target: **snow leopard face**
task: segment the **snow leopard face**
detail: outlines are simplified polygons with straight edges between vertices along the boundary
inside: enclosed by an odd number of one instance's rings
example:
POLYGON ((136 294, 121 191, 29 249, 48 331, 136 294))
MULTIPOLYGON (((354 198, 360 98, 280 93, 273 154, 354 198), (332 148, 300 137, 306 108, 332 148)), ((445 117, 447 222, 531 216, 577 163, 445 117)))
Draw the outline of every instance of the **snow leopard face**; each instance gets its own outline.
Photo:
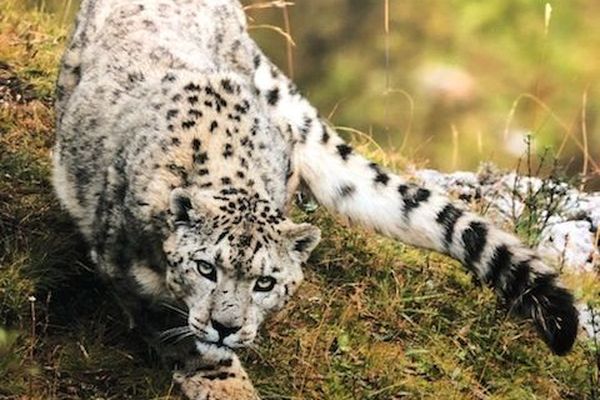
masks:
POLYGON ((266 200, 262 199, 258 194, 248 195, 231 188, 212 196, 190 196, 181 189, 175 189, 171 199, 172 231, 164 246, 169 266, 167 272, 167 286, 174 296, 185 303, 189 310, 188 325, 199 341, 233 348, 245 346, 252 342, 262 321, 268 313, 281 308, 296 290, 303 278, 301 266, 320 239, 320 230, 308 224, 295 224, 287 219, 266 200))

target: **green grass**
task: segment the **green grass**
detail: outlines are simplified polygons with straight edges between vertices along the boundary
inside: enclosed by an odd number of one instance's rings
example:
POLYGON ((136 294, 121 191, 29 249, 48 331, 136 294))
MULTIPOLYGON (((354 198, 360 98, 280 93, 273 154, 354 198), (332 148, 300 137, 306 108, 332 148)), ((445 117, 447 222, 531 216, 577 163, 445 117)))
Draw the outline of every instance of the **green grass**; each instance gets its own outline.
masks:
MULTIPOLYGON (((492 292, 475 287, 457 263, 444 257, 404 246, 362 230, 346 228, 321 209, 309 214, 296 210, 296 218, 319 225, 325 238, 306 267, 306 281, 294 301, 265 324, 255 349, 245 350, 241 356, 261 394, 268 399, 591 399, 594 369, 587 346, 580 342, 571 354, 563 358, 552 356, 526 323, 513 321, 497 308, 492 292)), ((0 4, 0 60, 10 66, 10 70, 0 70, 0 77, 18 77, 32 98, 24 103, 9 102, 0 106, 0 399, 180 399, 172 384, 169 372, 161 368, 155 356, 128 327, 112 296, 94 274, 81 239, 53 195, 50 183, 50 151, 53 140, 52 88, 66 30, 44 14, 25 11, 14 2, 0 4)))

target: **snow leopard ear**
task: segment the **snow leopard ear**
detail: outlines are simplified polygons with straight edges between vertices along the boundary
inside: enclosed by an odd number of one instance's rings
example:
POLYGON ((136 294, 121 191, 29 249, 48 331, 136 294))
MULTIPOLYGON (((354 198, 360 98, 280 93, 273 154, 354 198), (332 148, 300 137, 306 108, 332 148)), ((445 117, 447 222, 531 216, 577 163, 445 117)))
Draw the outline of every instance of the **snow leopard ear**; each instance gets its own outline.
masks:
POLYGON ((190 217, 189 212, 192 208, 192 203, 190 198, 187 192, 180 188, 176 188, 171 192, 170 201, 170 210, 173 217, 173 221, 175 226, 183 225, 187 225, 190 221, 190 217))
POLYGON ((304 223, 302 224, 290 224, 290 226, 283 230, 282 234, 286 240, 286 244, 292 258, 302 263, 307 261, 311 253, 321 239, 321 233, 319 229, 311 224, 304 223))

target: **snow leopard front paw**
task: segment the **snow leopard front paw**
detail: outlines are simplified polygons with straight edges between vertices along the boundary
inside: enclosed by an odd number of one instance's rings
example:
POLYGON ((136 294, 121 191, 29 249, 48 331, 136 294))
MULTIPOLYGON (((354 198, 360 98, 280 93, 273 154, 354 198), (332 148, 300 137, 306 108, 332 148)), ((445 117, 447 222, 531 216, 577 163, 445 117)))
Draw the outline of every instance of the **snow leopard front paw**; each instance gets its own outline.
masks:
POLYGON ((261 400, 237 356, 229 350, 212 345, 198 344, 199 355, 189 362, 185 369, 174 372, 174 380, 179 384, 184 395, 191 400, 261 400))

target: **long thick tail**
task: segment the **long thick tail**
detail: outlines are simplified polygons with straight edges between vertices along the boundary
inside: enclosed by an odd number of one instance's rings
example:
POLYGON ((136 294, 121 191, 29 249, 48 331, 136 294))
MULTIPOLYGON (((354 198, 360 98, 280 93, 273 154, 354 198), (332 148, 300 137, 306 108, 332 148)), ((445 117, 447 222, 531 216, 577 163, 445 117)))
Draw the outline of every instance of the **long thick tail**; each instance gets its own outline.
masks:
POLYGON ((459 207, 441 193, 412 184, 362 157, 338 137, 333 130, 324 125, 308 136, 299 153, 298 160, 302 176, 319 202, 359 223, 406 243, 442 252, 459 260, 482 282, 493 288, 504 303, 516 314, 532 318, 536 327, 544 340, 555 353, 561 355, 567 353, 572 347, 577 333, 578 316, 572 295, 559 284, 556 273, 541 261, 535 252, 523 245, 516 237, 497 228, 484 219, 459 207))
POLYGON ((447 254, 459 260, 482 282, 492 287, 512 312, 532 319, 538 331, 555 354, 566 354, 572 347, 577 333, 578 316, 571 293, 561 286, 554 271, 542 262, 535 252, 525 246, 514 236, 495 227, 486 220, 459 207, 441 193, 415 185, 369 161, 356 152, 337 135, 317 114, 307 100, 290 88, 290 84, 271 64, 262 69, 260 65, 254 82, 272 107, 274 117, 289 125, 295 135, 297 152, 296 161, 301 176, 310 188, 317 200, 328 208, 347 216, 351 221, 365 225, 403 242, 447 254))

